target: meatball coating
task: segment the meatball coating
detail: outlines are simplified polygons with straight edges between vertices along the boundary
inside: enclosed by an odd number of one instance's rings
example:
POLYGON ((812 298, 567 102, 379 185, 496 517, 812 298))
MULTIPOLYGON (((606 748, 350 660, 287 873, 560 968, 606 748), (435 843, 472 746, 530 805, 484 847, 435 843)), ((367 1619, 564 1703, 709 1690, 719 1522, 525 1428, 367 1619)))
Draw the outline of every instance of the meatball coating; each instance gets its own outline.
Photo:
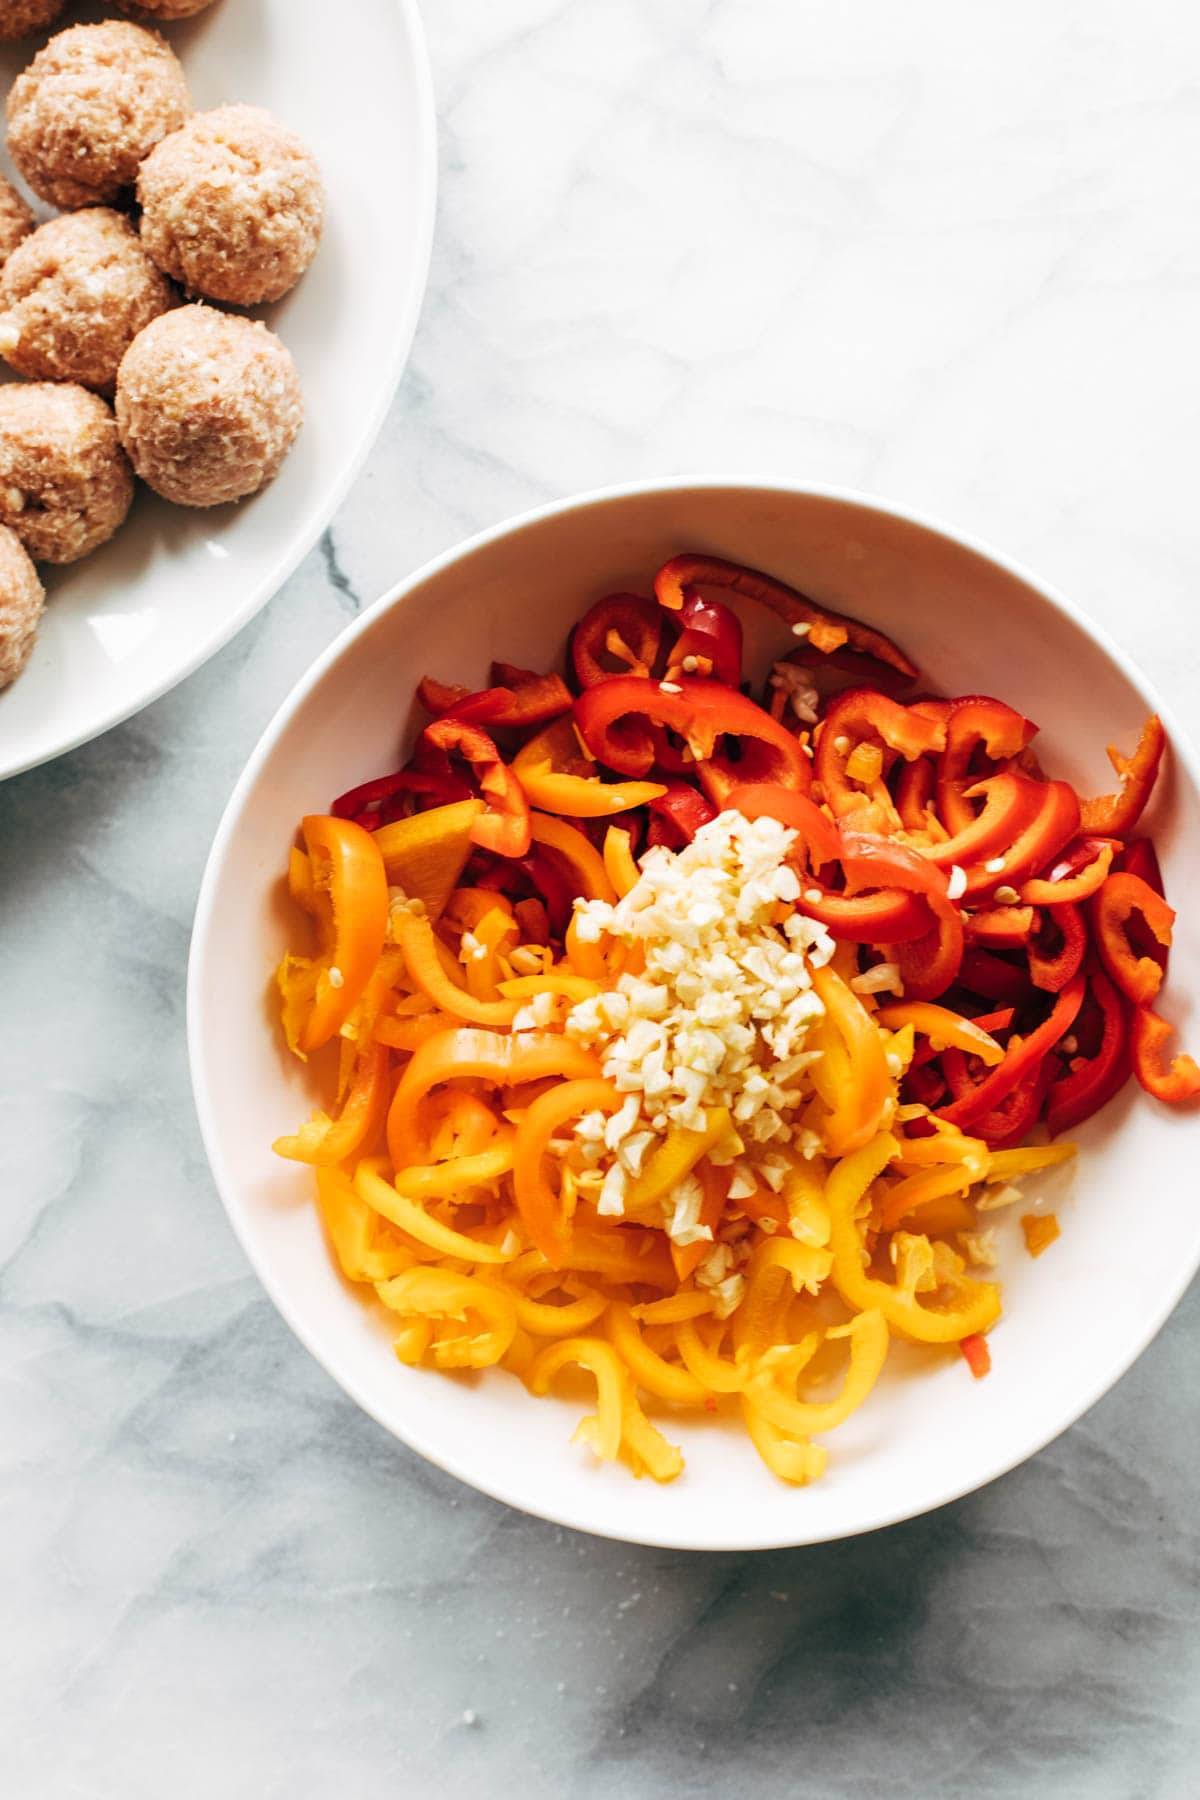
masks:
POLYGON ((144 244, 161 268, 196 295, 248 307, 279 299, 295 284, 315 256, 323 224, 324 196, 319 166, 302 141, 264 110, 238 103, 195 115, 161 142, 143 164, 138 179, 144 244))
POLYGON ((110 20, 72 27, 54 36, 13 84, 8 101, 8 148, 18 170, 37 194, 63 209, 117 201, 133 186, 140 163, 159 140, 182 124, 192 110, 182 67, 160 34, 128 22, 110 20))
POLYGON ((64 9, 66 0, 0 0, 0 42, 10 42, 44 29, 54 22, 64 9))
POLYGON ((121 439, 138 475, 167 500, 204 508, 248 496, 273 479, 303 422, 303 402, 296 368, 284 344, 263 324, 196 304, 166 313, 146 327, 126 353, 117 378, 116 410, 121 439))
POLYGON ((101 397, 75 384, 41 383, 0 385, 0 522, 12 528, 34 560, 61 563, 74 562, 108 540, 122 524, 132 502, 134 487, 131 471, 119 442, 113 411, 101 397))
POLYGON ((31 211, 15 188, 0 176, 0 270, 17 246, 27 237, 34 227, 34 218, 31 211))
POLYGON ((20 540, 9 528, 0 525, 0 691, 10 684, 22 671, 32 652, 45 602, 45 593, 36 569, 20 540))
POLYGON ((175 303, 174 290, 144 251, 136 231, 125 217, 105 207, 61 215, 40 227, 17 248, 0 275, 0 352, 18 372, 36 379, 72 380, 111 394, 120 360, 140 329, 175 303))
POLYGON ((158 19, 170 21, 193 16, 212 4, 214 0, 116 0, 122 11, 136 14, 151 15, 158 19))

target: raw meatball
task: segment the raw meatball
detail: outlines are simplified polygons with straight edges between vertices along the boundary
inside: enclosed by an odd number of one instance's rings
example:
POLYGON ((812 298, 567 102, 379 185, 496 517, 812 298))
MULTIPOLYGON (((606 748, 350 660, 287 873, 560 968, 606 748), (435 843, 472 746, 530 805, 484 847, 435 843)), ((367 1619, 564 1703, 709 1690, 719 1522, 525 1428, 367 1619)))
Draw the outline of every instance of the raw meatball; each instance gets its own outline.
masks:
POLYGON ((55 21, 64 8, 65 0, 0 0, 0 42, 13 41, 45 28, 55 21))
POLYGON ((317 163, 302 141, 262 109, 239 103, 196 115, 160 143, 144 163, 138 177, 138 197, 143 210, 141 231, 147 248, 163 270, 198 295, 247 307, 279 299, 296 283, 315 255, 323 225, 324 193, 317 163))
POLYGON ((101 397, 75 384, 13 383, 0 386, 0 521, 13 529, 35 561, 72 563, 108 540, 124 521, 133 497, 133 478, 120 444, 112 411, 101 397))
POLYGON ((8 148, 18 169, 36 193, 63 209, 116 201, 134 184, 139 164, 159 140, 182 124, 192 110, 182 68, 162 36, 129 22, 108 20, 97 24, 75 26, 55 35, 14 83, 8 99, 8 148))
POLYGON ((0 270, 20 242, 33 230, 34 222, 33 214, 20 195, 4 178, 0 176, 0 270))
POLYGON ((31 655, 45 601, 45 593, 35 567, 19 538, 8 527, 0 526, 0 690, 10 684, 21 672, 31 655))
POLYGON ((212 0, 117 0, 122 11, 152 15, 157 18, 170 21, 194 15, 212 4, 212 0))
POLYGON ((111 394, 120 360, 140 329, 175 303, 174 291, 144 251, 136 231, 125 217, 105 207, 61 215, 40 227, 14 251, 0 276, 0 352, 19 373, 39 379, 72 380, 111 394))
POLYGON ((206 507, 238 499, 255 492, 276 475, 302 423, 303 401, 294 363, 284 344, 264 324, 192 304, 165 314, 143 329, 126 354, 118 374, 116 408, 121 439, 137 473, 162 496, 178 504, 206 507))

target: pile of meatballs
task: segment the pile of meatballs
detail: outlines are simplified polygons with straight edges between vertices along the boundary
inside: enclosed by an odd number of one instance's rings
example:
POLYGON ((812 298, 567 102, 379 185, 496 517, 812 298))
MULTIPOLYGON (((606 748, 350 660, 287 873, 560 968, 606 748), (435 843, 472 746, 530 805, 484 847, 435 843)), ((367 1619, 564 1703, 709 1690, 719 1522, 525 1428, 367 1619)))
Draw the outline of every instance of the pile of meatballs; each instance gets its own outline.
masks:
MULTIPOLYGON (((304 408, 294 362, 281 340, 263 324, 209 303, 250 307, 279 300, 299 280, 315 254, 323 225, 324 197, 319 168, 304 143, 266 112, 244 103, 194 113, 181 63, 158 31, 125 18, 72 26, 53 35, 14 82, 7 103, 7 147, 14 166, 36 196, 62 210, 39 227, 20 193, 0 177, 0 355, 25 381, 0 384, 0 689, 13 680, 29 659, 45 598, 36 563, 74 563, 114 536, 131 508, 136 476, 168 501, 194 508, 245 499, 275 477, 300 427, 304 408)), ((56 24, 67 0, 0 0, 0 42, 56 24)), ((117 0, 121 10, 168 22, 200 12, 211 0, 117 0)))

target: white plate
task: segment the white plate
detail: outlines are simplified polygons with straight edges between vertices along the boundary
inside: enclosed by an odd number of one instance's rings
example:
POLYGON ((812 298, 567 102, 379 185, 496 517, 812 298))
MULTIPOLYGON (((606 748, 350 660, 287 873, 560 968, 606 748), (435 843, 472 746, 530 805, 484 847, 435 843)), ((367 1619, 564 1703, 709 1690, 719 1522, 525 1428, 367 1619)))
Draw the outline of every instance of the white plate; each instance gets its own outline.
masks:
MULTIPOLYGON (((1081 1133, 1078 1168, 1053 1172, 1044 1185, 1062 1219, 1062 1238, 1036 1263, 1023 1250, 1015 1216, 1001 1215, 1006 1314, 992 1336, 993 1374, 976 1383, 956 1353, 893 1349, 883 1381, 860 1412, 828 1437, 829 1473, 812 1488, 796 1492, 773 1479, 738 1429, 676 1415, 664 1427, 688 1458, 684 1476, 667 1488, 594 1462, 569 1439, 585 1405, 533 1399, 503 1371, 470 1381, 397 1365, 387 1324, 335 1275, 311 1198, 309 1174, 272 1157, 270 1141, 308 1113, 314 1098, 272 1026, 268 980, 291 926, 280 873, 299 817, 367 776, 396 766, 414 681, 423 673, 479 684, 492 656, 540 667, 560 658, 568 625, 602 592, 645 585, 666 555, 694 548, 757 564, 896 635, 943 692, 995 692, 1041 723, 1044 762, 1089 793, 1112 787, 1103 745, 1132 742, 1155 699, 1130 663, 1071 607, 998 558, 911 517, 844 494, 676 482, 566 502, 492 532, 420 571, 360 619, 322 656, 278 713, 240 779, 217 834, 198 904, 189 977, 189 1041, 194 1087, 206 1148, 231 1221, 264 1284, 303 1342, 357 1401, 408 1445, 476 1487, 520 1508, 603 1535, 684 1548, 747 1549, 839 1538, 921 1513, 993 1479, 1043 1446, 1105 1392, 1157 1331, 1200 1261, 1196 1176, 1200 1117, 1170 1112, 1132 1087, 1081 1133)), ((1200 798, 1195 757, 1168 716, 1174 756, 1151 815, 1169 889, 1180 909, 1165 1007, 1196 1051, 1200 1029, 1200 798)), ((743 609, 761 664, 794 642, 779 624, 743 609)))
MULTIPOLYGON (((321 164, 330 202, 327 227, 317 259, 286 300, 263 312, 296 359, 305 394, 308 421, 277 480, 245 505, 197 512, 172 507, 142 490, 122 532, 100 552, 73 567, 44 570, 49 599, 33 660, 18 681, 0 695, 0 779, 82 744, 151 702, 213 654, 271 598, 325 528, 363 462, 383 422, 409 352, 427 276, 435 204, 436 136, 431 83, 416 0, 358 0, 332 15, 323 0, 218 0, 211 10, 166 31, 182 60, 197 108, 243 99, 273 111, 309 143, 321 164)), ((4 93, 34 46, 6 46, 0 64, 4 93)))

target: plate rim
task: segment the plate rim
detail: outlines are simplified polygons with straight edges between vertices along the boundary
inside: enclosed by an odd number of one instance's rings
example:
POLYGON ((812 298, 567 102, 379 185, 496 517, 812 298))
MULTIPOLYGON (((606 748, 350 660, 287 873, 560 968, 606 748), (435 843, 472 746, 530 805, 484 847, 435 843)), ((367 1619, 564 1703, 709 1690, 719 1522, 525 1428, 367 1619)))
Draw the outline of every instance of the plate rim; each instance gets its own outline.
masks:
POLYGON ((392 0, 413 51, 417 132, 424 168, 419 197, 412 294, 406 313, 401 316, 382 384, 355 449, 318 510, 315 528, 279 557, 251 589, 248 598, 231 618, 223 621, 169 675, 152 683, 138 699, 128 704, 118 702, 83 730, 69 733, 53 748, 8 762, 0 743, 0 783, 43 766, 84 746, 137 715, 185 681, 236 637, 275 597, 324 534, 358 478, 379 437, 407 367, 427 294, 437 208, 439 151, 435 89, 424 26, 417 0, 392 0))
POLYGON ((715 1554, 775 1550, 844 1541, 928 1515, 982 1490, 1032 1459, 1072 1428, 1125 1376, 1162 1330, 1200 1269, 1200 1238, 1192 1258, 1183 1262, 1130 1349, 1111 1360, 1068 1414, 1016 1454, 1002 1453, 980 1473, 953 1484, 918 1508, 882 1503, 874 1515, 846 1529, 740 1534, 737 1540, 709 1541, 640 1528, 636 1532, 573 1515, 569 1508, 532 1501, 509 1479, 479 1479, 457 1455, 434 1451, 384 1416, 350 1373, 313 1340, 271 1272, 261 1264, 243 1231, 237 1185, 224 1161, 200 1046, 207 985, 203 978, 219 872, 246 797, 291 718, 348 645, 370 628, 375 618, 448 567, 495 542, 560 514, 650 494, 709 488, 809 497, 863 507, 936 534, 970 551, 1024 583, 1100 647, 1167 727, 1173 757, 1200 795, 1200 753, 1139 665, 1102 626, 1055 586, 974 533, 961 531, 936 516, 862 489, 817 482, 703 474, 660 477, 603 486, 545 503, 504 519, 441 552, 395 583, 345 626, 299 678, 271 718, 243 767, 220 817, 200 882, 189 948, 186 993, 186 1037, 193 1102, 210 1171, 227 1220, 255 1276, 300 1344, 361 1410, 399 1443, 468 1487, 519 1512, 595 1537, 653 1548, 715 1554))

